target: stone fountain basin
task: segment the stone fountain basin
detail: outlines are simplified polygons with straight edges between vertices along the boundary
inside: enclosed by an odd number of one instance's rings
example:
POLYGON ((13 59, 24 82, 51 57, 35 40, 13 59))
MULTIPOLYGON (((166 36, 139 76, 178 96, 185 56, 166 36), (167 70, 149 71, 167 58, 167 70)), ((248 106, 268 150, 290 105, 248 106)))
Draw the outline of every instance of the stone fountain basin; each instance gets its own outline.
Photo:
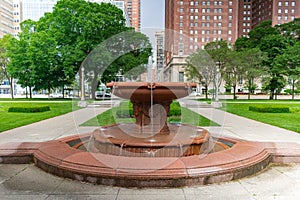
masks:
POLYGON ((279 163, 300 163, 300 149, 299 144, 295 143, 251 142, 225 138, 219 138, 235 144, 232 148, 219 152, 209 154, 205 156, 193 156, 176 158, 134 157, 123 157, 98 153, 85 152, 71 147, 68 143, 84 140, 90 136, 90 132, 89 134, 71 136, 54 141, 35 143, 30 142, 20 143, 9 143, 0 145, 0 163, 5 164, 28 163, 32 162, 45 171, 63 177, 81 181, 90 182, 96 184, 111 185, 127 187, 175 187, 201 185, 215 183, 237 179, 254 174, 264 169, 270 162, 279 163))
POLYGON ((125 99, 129 99, 135 102, 150 102, 152 97, 152 102, 169 102, 176 99, 182 98, 189 95, 193 91, 189 91, 189 87, 190 88, 197 86, 193 83, 169 82, 157 82, 153 83, 143 82, 112 82, 107 84, 107 87, 110 87, 113 94, 121 98, 125 99))

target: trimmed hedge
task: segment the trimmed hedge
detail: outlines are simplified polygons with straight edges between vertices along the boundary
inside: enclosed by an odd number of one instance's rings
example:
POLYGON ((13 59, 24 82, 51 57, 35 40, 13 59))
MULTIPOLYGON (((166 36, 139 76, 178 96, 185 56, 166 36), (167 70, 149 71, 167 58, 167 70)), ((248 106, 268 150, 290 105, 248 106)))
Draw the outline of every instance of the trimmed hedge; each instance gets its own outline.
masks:
POLYGON ((133 111, 131 107, 131 109, 127 109, 121 108, 122 109, 117 109, 116 112, 116 117, 119 118, 131 118, 133 115, 133 111))
MULTIPOLYGON (((129 105, 125 103, 120 106, 120 107, 116 109, 116 116, 119 118, 130 118, 134 116, 133 111, 131 103, 129 105)), ((175 101, 171 103, 170 107, 170 111, 169 116, 181 116, 181 108, 179 103, 175 101)))
POLYGON ((50 107, 48 106, 41 106, 37 107, 9 107, 8 112, 15 112, 30 113, 34 113, 41 112, 50 111, 50 107))
POLYGON ((278 107, 262 106, 249 106, 249 110, 251 111, 265 113, 290 113, 290 109, 287 107, 278 107))

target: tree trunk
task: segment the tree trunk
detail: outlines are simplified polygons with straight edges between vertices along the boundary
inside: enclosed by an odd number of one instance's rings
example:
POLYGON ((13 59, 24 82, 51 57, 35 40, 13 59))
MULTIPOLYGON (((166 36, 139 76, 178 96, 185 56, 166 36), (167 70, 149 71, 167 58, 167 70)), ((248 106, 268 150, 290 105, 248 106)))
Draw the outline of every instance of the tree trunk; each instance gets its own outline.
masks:
POLYGON ((233 98, 235 101, 236 97, 236 85, 234 85, 233 88, 233 98))
POLYGON ((29 86, 29 91, 30 99, 32 99, 32 88, 33 87, 29 86))
POLYGON ((13 82, 13 78, 11 77, 7 80, 9 80, 10 90, 11 98, 14 99, 14 93, 13 82))
POLYGON ((272 90, 271 92, 270 90, 270 95, 269 99, 272 100, 274 99, 274 90, 272 90))
POLYGON ((26 86, 25 89, 26 98, 28 98, 28 86, 26 86))
POLYGON ((94 76, 92 82, 92 86, 91 90, 92 94, 92 99, 95 99, 95 93, 97 89, 98 83, 98 72, 94 71, 94 76))
POLYGON ((251 96, 250 92, 252 83, 251 79, 249 79, 248 84, 248 100, 250 100, 251 96))
POLYGON ((294 100, 295 94, 295 79, 293 79, 292 82, 292 100, 294 100))
POLYGON ((64 100, 65 95, 64 84, 62 87, 62 97, 64 100))
POLYGON ((205 98, 208 99, 208 85, 205 85, 205 98))

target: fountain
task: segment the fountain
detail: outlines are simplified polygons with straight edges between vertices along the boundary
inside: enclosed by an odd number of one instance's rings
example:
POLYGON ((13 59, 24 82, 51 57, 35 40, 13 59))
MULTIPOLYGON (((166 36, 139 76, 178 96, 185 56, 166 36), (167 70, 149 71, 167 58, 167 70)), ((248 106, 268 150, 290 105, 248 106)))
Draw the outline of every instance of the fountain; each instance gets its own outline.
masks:
POLYGON ((88 134, 75 135, 52 141, 36 143, 13 143, 0 145, 0 163, 28 163, 33 162, 38 167, 57 176, 98 184, 128 187, 176 187, 208 184, 237 179, 254 174, 263 169, 271 162, 284 162, 295 158, 294 152, 279 149, 280 145, 272 143, 261 143, 244 141, 230 138, 223 138, 215 137, 204 128, 185 124, 178 124, 166 123, 172 101, 189 95, 195 85, 191 83, 179 83, 153 82, 151 72, 147 82, 112 82, 107 84, 114 95, 132 101, 135 123, 119 123, 101 127, 88 134))

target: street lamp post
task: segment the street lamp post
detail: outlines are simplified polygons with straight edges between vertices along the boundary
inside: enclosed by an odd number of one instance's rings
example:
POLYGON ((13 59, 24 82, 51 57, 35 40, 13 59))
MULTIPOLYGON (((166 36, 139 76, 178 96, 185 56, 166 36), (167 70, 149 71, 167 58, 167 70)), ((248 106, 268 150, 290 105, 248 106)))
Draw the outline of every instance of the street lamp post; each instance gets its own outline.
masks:
POLYGON ((81 101, 85 101, 85 93, 84 78, 84 68, 82 65, 81 70, 81 101))

